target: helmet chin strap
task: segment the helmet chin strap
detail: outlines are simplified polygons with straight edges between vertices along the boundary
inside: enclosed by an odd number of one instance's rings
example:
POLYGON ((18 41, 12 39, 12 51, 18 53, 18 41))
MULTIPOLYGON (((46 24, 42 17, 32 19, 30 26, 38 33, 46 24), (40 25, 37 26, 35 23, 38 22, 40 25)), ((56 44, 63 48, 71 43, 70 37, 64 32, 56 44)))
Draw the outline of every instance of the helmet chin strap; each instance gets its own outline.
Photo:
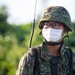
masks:
POLYGON ((62 44, 64 43, 63 40, 60 42, 51 42, 45 41, 47 45, 53 45, 51 46, 62 44))
POLYGON ((66 34, 63 38, 63 40, 66 38, 68 38, 67 43, 66 45, 69 46, 70 45, 69 34, 67 32, 67 36, 66 34))

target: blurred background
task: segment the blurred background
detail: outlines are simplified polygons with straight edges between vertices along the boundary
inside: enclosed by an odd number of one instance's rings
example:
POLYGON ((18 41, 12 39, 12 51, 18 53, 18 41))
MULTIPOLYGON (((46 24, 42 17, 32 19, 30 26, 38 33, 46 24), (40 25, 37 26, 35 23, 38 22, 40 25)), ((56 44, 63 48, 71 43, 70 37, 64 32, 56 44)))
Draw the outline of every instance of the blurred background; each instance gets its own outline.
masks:
MULTIPOLYGON (((28 49, 30 36, 31 35, 31 31, 34 17, 35 5, 35 0, 0 0, 0 75, 15 75, 16 73, 16 72, 18 65, 20 59, 23 55, 28 49)), ((72 48, 74 52, 75 48, 75 37, 74 39, 75 35, 75 14, 74 10, 75 6, 75 0, 37 0, 36 10, 35 19, 36 20, 35 27, 34 38, 33 36, 32 46, 34 46, 38 45, 42 43, 42 39, 40 35, 39 34, 40 31, 38 27, 38 22, 44 9, 49 6, 57 5, 60 6, 64 6, 69 12, 70 13, 73 27, 73 29, 72 33, 68 33, 70 34, 69 43, 72 48)), ((68 42, 67 38, 66 40, 65 45, 67 45, 66 43, 68 43, 68 42)))

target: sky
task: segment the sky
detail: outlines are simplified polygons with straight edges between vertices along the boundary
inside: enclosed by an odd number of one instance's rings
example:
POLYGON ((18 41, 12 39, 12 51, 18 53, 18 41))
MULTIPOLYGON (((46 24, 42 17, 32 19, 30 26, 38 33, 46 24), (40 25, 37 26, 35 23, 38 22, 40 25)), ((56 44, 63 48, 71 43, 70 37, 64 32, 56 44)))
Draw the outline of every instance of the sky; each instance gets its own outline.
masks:
MULTIPOLYGON (((8 8, 7 9, 9 16, 7 20, 8 23, 13 24, 21 24, 25 23, 32 22, 34 18, 35 4, 35 2, 36 0, 0 0, 0 5, 4 5, 8 8)), ((42 3, 40 2, 43 0, 37 0, 36 10, 35 20, 37 18, 39 14, 43 13, 44 9, 49 6, 64 6, 69 12, 70 13, 72 22, 75 21, 75 15, 74 17, 75 13, 75 0, 44 0, 42 1, 46 1, 42 3)))

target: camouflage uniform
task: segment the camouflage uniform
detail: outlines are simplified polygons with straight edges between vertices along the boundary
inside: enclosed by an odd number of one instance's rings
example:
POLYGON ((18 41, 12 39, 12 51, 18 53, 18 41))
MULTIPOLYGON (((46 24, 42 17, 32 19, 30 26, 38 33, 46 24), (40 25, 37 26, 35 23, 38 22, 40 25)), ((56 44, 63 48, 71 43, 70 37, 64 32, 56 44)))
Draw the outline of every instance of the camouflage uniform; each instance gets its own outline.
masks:
MULTIPOLYGON (((21 59, 19 64, 18 69, 16 73, 16 75, 33 75, 34 71, 34 59, 35 61, 34 55, 34 51, 31 47, 30 51, 29 49, 27 53, 25 53, 25 54, 21 59)), ((38 47, 38 53, 39 53, 38 57, 40 65, 39 67, 40 69, 40 75, 52 75, 51 72, 51 65, 50 61, 51 57, 48 53, 48 50, 45 44, 44 44, 38 47)), ((67 51, 69 51, 64 49, 64 45, 63 45, 60 50, 61 55, 59 59, 58 66, 58 75, 69 75, 69 60, 67 52, 67 51)), ((75 66, 73 66, 73 72, 75 72, 75 66)), ((74 73, 73 75, 75 75, 74 73)))
MULTIPOLYGON (((42 22, 47 21, 51 21, 60 22, 64 24, 66 29, 66 30, 71 31, 72 31, 71 21, 70 16, 68 12, 64 7, 58 6, 53 6, 55 7, 51 7, 47 8, 43 14, 41 20, 40 18, 39 27, 41 30, 43 27, 41 24, 42 22)), ((34 49, 32 48, 30 48, 26 54, 25 52, 25 54, 21 59, 19 64, 18 69, 16 73, 16 75, 33 75, 34 71, 34 63, 35 59, 34 54, 34 49)), ((39 56, 38 54, 39 64, 40 62, 39 67, 40 71, 40 75, 52 75, 51 70, 52 63, 51 65, 50 61, 52 57, 53 56, 49 55, 48 50, 46 46, 47 45, 43 43, 41 46, 35 47, 39 49, 37 49, 39 56)), ((60 50, 60 54, 61 54, 58 60, 58 65, 57 65, 58 67, 57 71, 58 69, 58 75, 69 75, 69 70, 70 70, 69 66, 70 68, 69 61, 69 55, 70 55, 69 51, 64 48, 64 46, 63 44, 60 50)), ((75 61, 73 61, 73 75, 75 75, 75 61)), ((74 57, 73 59, 75 60, 74 57)))

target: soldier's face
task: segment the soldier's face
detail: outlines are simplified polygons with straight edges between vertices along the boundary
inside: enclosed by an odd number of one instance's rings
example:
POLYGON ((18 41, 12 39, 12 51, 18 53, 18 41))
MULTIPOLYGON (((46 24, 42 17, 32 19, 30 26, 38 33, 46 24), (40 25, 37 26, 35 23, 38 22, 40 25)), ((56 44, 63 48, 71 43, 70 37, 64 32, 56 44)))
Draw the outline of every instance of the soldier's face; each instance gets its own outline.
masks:
POLYGON ((48 41, 54 42, 58 42, 61 41, 63 36, 64 36, 65 32, 65 28, 64 24, 57 22, 51 22, 47 21, 49 22, 43 22, 42 25, 43 30, 42 28, 42 34, 44 38, 48 41))

